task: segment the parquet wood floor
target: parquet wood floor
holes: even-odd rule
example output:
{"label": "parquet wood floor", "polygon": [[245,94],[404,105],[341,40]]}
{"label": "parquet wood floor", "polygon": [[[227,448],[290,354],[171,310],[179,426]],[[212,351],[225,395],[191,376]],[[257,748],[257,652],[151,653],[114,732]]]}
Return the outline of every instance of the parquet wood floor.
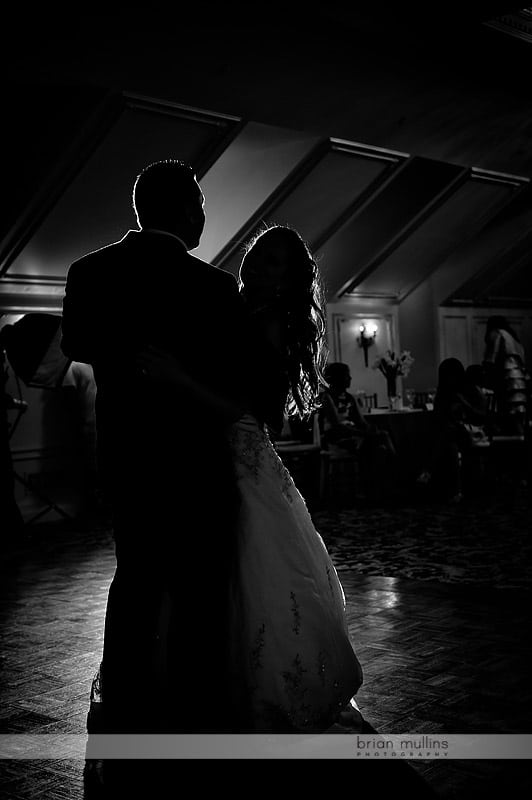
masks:
{"label": "parquet wood floor", "polygon": [[[382,733],[526,733],[530,728],[532,693],[528,670],[531,660],[529,591],[365,574],[345,568],[339,572],[346,594],[349,629],[366,677],[357,699],[365,719]],[[115,563],[110,529],[49,523],[32,527],[31,537],[4,552],[1,570],[1,693],[0,730],[4,732],[84,733],[90,682],[100,660],[106,598]],[[520,798],[532,788],[527,761],[411,762],[441,798],[471,798],[485,793],[487,786]],[[47,761],[0,761],[3,797],[7,800],[84,798],[83,762],[60,759]],[[350,764],[351,777],[356,787],[357,764]]]}

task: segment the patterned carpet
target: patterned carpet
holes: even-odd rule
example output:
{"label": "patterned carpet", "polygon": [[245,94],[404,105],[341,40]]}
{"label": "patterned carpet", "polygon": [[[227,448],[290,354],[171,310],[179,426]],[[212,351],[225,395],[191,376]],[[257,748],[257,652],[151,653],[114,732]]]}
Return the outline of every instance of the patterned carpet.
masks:
{"label": "patterned carpet", "polygon": [[509,589],[531,590],[532,586],[532,508],[526,487],[507,487],[499,493],[457,505],[422,502],[403,507],[383,508],[363,507],[314,512],[313,518],[340,573],[346,570],[372,576],[400,577],[423,581],[432,581]]}
{"label": "patterned carpet", "polygon": [[[531,495],[526,487],[504,485],[490,495],[479,497],[454,505],[419,498],[387,507],[366,505],[359,501],[355,507],[314,510],[312,514],[316,527],[322,536],[339,572],[387,578],[405,578],[413,580],[466,585],[486,588],[509,589],[529,591],[532,587],[532,510]],[[111,549],[112,535],[108,522],[91,518],[70,523],[60,521],[28,526],[19,541],[8,548],[13,553],[31,551],[37,541],[44,547],[52,550],[78,530],[84,543],[87,536],[105,537]]]}

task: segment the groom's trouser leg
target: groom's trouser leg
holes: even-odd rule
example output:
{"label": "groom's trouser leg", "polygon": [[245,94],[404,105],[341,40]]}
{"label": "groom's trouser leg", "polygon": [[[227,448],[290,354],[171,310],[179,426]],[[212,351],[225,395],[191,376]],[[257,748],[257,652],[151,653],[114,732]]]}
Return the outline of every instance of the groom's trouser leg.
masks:
{"label": "groom's trouser leg", "polygon": [[137,507],[135,515],[128,513],[116,513],[115,532],[117,566],[109,591],[106,610],[102,667],[102,693],[106,717],[113,726],[129,730],[149,728],[155,711],[158,689],[153,672],[153,651],[161,600],[161,580],[160,557],[156,543],[150,540],[150,527],[155,521]]}
{"label": "groom's trouser leg", "polygon": [[[142,473],[140,478],[130,475],[115,488],[117,571],[109,592],[105,628],[102,691],[105,707],[116,709],[118,719],[139,719],[140,712],[150,711],[176,730],[219,729],[234,728],[230,717],[234,709],[230,694],[228,656],[231,631],[228,615],[228,595],[236,553],[236,528],[239,498],[230,455],[222,443],[209,442],[203,447],[183,447],[184,456],[149,474]],[[153,663],[154,639],[160,629],[160,612],[165,596],[170,598],[171,613],[166,642],[166,684],[161,688],[153,671]],[[201,718],[202,712],[208,714],[207,726]]]}
{"label": "groom's trouser leg", "polygon": [[215,453],[207,471],[202,461],[204,480],[191,482],[182,494],[184,505],[175,544],[177,557],[168,559],[168,563],[178,563],[178,570],[170,571],[168,578],[174,612],[170,624],[168,656],[169,672],[177,678],[172,687],[177,720],[183,730],[200,732],[235,730],[237,716],[231,694],[229,654],[234,622],[229,619],[229,594],[236,554],[237,519],[239,499],[231,463],[225,463],[214,473]]}

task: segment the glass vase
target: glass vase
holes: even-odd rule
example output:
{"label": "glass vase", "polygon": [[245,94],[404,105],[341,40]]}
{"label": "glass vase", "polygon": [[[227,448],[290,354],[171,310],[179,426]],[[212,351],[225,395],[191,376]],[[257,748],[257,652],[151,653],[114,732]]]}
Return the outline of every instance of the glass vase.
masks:
{"label": "glass vase", "polygon": [[397,384],[397,376],[393,375],[387,377],[387,386],[388,406],[390,411],[394,411],[397,410],[398,403]]}

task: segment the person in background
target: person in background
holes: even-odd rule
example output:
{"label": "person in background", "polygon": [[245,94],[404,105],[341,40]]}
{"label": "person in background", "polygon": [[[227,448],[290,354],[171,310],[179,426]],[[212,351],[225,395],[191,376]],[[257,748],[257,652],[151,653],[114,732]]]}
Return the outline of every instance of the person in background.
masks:
{"label": "person in background", "polygon": [[10,428],[8,417],[8,411],[13,411],[17,413],[24,413],[27,407],[25,401],[13,397],[4,390],[8,379],[8,372],[2,332],[0,330],[0,518],[2,522],[3,534],[1,546],[17,541],[24,527],[23,518],[16,501],[15,496],[14,474],[9,440]]}
{"label": "person in background", "polygon": [[362,467],[361,474],[364,484],[364,492],[367,499],[371,499],[387,483],[391,483],[391,475],[396,456],[395,447],[387,431],[376,429],[367,422],[354,395],[349,390],[352,380],[349,366],[342,362],[331,362],[324,368],[324,376],[329,386],[320,393],[320,408],[319,415],[324,447],[334,447],[344,449],[359,456]]}
{"label": "person in background", "polygon": [[530,378],[526,369],[524,348],[518,336],[504,316],[494,315],[487,319],[483,363],[488,385],[495,392],[497,404],[497,417],[503,434],[524,435],[526,426],[528,399],[530,391]]}
{"label": "person in background", "polygon": [[472,364],[465,368],[465,379],[468,385],[473,388],[473,392],[477,392],[485,396],[489,393],[486,387],[486,373],[482,364]]}
{"label": "person in background", "polygon": [[347,364],[340,362],[331,362],[324,368],[324,376],[329,386],[320,394],[321,408],[320,413],[323,435],[326,443],[334,444],[354,452],[359,449],[370,431],[370,424],[365,420],[355,396],[348,391],[352,381],[350,370]]}
{"label": "person in background", "polygon": [[474,413],[476,412],[479,420],[479,424],[487,424],[489,408],[489,398],[492,391],[485,386],[487,382],[485,368],[480,364],[472,364],[465,369],[464,388],[464,398],[471,406]]}
{"label": "person in background", "polygon": [[79,434],[83,474],[83,489],[86,495],[87,511],[97,510],[103,500],[99,488],[97,461],[97,446],[95,404],[96,398],[96,385],[92,366],[81,362],[72,361],[65,375],[62,385],[66,395],[71,401],[72,412]]}
{"label": "person in background", "polygon": [[479,428],[486,422],[487,406],[485,397],[476,384],[478,377],[478,370],[473,370],[466,378],[466,371],[461,361],[455,358],[447,358],[440,363],[438,371],[438,384],[434,403],[432,439],[430,445],[427,467],[418,478],[418,482],[422,484],[431,483],[432,488],[450,502],[459,502],[463,498],[462,483],[462,463],[472,444],[472,439],[468,432],[472,427]]}

